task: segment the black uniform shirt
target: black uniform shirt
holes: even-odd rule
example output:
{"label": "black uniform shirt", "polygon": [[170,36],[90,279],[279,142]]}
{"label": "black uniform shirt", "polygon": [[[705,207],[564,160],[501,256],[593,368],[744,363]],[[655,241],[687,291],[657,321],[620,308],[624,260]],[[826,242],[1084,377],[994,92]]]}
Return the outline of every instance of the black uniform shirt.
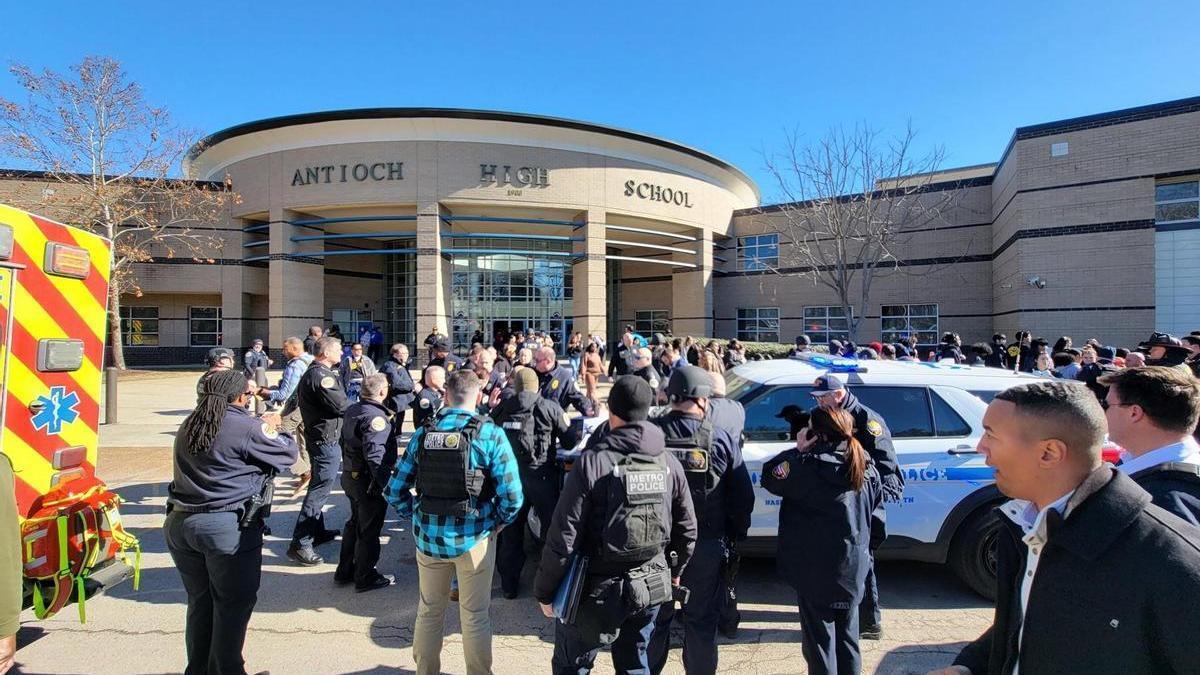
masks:
{"label": "black uniform shirt", "polygon": [[414,416],[413,418],[414,428],[419,428],[434,417],[438,410],[440,410],[443,404],[443,398],[439,393],[430,387],[425,387],[419,393],[416,398],[414,406]]}
{"label": "black uniform shirt", "polygon": [[347,406],[347,397],[337,372],[314,360],[301,378],[297,387],[298,401],[302,419],[306,429],[307,437],[322,443],[337,443],[340,437],[343,417]]}
{"label": "black uniform shirt", "polygon": [[559,366],[553,370],[546,373],[538,373],[540,394],[544,397],[555,401],[565,410],[571,405],[588,417],[594,416],[594,409],[592,403],[576,386],[573,372],[569,367]]}
{"label": "black uniform shirt", "polygon": [[393,412],[400,412],[408,409],[415,397],[414,393],[415,385],[406,364],[401,364],[392,356],[380,367],[379,372],[387,376],[389,384],[388,397],[385,402],[386,406]]}
{"label": "black uniform shirt", "polygon": [[[694,504],[700,525],[700,537],[705,538],[719,538],[725,536],[738,540],[745,538],[749,529],[754,503],[753,483],[742,458],[738,442],[722,427],[714,425],[712,431],[712,445],[709,451],[709,461],[713,472],[720,478],[715,487],[710,491],[705,504]],[[700,418],[673,411],[652,421],[662,429],[667,439],[691,438],[703,422]]]}
{"label": "black uniform shirt", "polygon": [[279,432],[238,406],[228,405],[212,447],[206,452],[191,453],[185,434],[177,434],[174,444],[174,465],[168,500],[174,507],[191,512],[234,511],[243,505],[257,490],[264,472],[287,470],[297,460],[298,446],[289,434]]}
{"label": "black uniform shirt", "polygon": [[852,394],[847,392],[842,407],[854,417],[855,437],[870,456],[880,476],[883,486],[884,501],[899,502],[903,498],[904,478],[901,472],[889,429],[882,417],[864,405]]}
{"label": "black uniform shirt", "polygon": [[380,491],[385,486],[396,461],[397,452],[392,433],[391,414],[383,404],[372,400],[364,399],[349,406],[346,412],[342,434],[343,470],[353,472],[369,471]]}

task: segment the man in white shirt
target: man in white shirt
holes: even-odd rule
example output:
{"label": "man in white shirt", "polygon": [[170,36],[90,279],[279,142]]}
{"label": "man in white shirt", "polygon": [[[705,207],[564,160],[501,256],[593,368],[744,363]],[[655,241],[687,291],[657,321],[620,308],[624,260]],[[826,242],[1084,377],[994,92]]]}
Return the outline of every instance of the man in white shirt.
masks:
{"label": "man in white shirt", "polygon": [[1153,503],[1195,525],[1200,525],[1200,447],[1192,436],[1200,413],[1200,385],[1188,370],[1181,367],[1153,366],[1124,370],[1099,378],[1099,383],[1110,388],[1101,406],[1105,408],[1110,439],[1125,449],[1119,469],[1152,495]]}
{"label": "man in white shirt", "polygon": [[996,544],[997,598],[993,626],[962,650],[945,674],[1122,673],[1200,672],[1200,614],[1194,611],[1195,594],[1200,593],[1200,531],[1150,503],[1150,496],[1127,476],[1101,461],[1100,450],[1107,429],[1103,410],[1097,398],[1079,381],[1047,380],[1013,387],[998,394],[985,412],[979,451],[994,470],[997,488],[1013,500],[1002,505]]}

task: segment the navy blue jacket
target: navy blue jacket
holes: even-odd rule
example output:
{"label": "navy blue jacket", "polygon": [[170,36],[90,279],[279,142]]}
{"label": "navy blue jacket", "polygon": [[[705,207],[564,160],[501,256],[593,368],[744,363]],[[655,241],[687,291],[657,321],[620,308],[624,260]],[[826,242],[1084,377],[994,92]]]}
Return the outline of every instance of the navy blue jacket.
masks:
{"label": "navy blue jacket", "polygon": [[349,406],[346,412],[342,432],[343,470],[353,472],[369,472],[375,481],[375,490],[379,492],[386,486],[392,470],[396,464],[397,448],[392,432],[391,413],[382,403],[364,399]]}
{"label": "navy blue jacket", "polygon": [[1132,475],[1134,481],[1151,495],[1153,504],[1185,520],[1193,525],[1200,526],[1200,466],[1172,462],[1147,468]]}
{"label": "navy blue jacket", "polygon": [[191,512],[237,511],[259,488],[263,474],[270,472],[281,472],[291,467],[297,459],[298,447],[291,435],[276,431],[238,406],[228,405],[212,447],[207,451],[191,452],[184,434],[176,434],[173,452],[174,460],[173,479],[169,487],[168,501],[175,509]]}
{"label": "navy blue jacket", "polygon": [[783,498],[779,518],[777,567],[781,575],[807,603],[831,609],[848,609],[861,601],[866,575],[870,567],[869,552],[871,536],[870,518],[880,487],[878,473],[869,462],[864,486],[858,492],[852,488],[845,462],[846,446],[819,441],[808,451],[786,450],[764,464],[761,482],[763,489]]}
{"label": "navy blue jacket", "polygon": [[389,384],[389,388],[385,404],[393,412],[401,412],[407,410],[415,398],[415,386],[406,364],[399,363],[394,357],[390,357],[378,370],[387,376]]}
{"label": "navy blue jacket", "polygon": [[556,402],[565,411],[570,404],[586,416],[590,417],[594,415],[594,410],[591,400],[578,390],[575,384],[574,372],[566,366],[558,366],[552,371],[545,373],[538,373],[541,395]]}
{"label": "navy blue jacket", "polygon": [[[696,516],[700,524],[699,535],[701,539],[729,537],[735,540],[745,539],[750,525],[754,502],[753,483],[742,458],[738,442],[724,429],[714,425],[709,460],[713,471],[719,476],[719,480],[703,504],[695,503]],[[652,420],[662,429],[665,437],[671,439],[691,437],[700,426],[702,419],[673,411]]]}
{"label": "navy blue jacket", "polygon": [[341,427],[347,403],[347,397],[339,376],[336,372],[320,362],[314,360],[303,375],[297,388],[298,403],[305,429],[306,439],[315,443],[337,443],[341,435]]}
{"label": "navy blue jacket", "polygon": [[900,469],[889,428],[883,418],[874,411],[864,405],[852,393],[848,392],[841,407],[854,417],[855,429],[854,433],[855,437],[871,457],[882,483],[884,501],[900,502],[903,496],[904,478]]}

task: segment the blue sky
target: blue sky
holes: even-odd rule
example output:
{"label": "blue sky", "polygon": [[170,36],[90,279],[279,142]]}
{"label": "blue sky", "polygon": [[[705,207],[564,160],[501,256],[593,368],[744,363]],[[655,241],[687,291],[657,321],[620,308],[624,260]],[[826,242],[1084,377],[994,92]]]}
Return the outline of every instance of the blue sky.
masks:
{"label": "blue sky", "polygon": [[[703,149],[738,165],[759,182],[766,202],[776,194],[761,154],[779,147],[788,128],[813,140],[832,126],[862,122],[891,133],[911,119],[923,144],[944,146],[947,167],[997,161],[1015,127],[1200,94],[1200,75],[1195,48],[1200,2],[857,3],[653,2],[396,2],[383,9],[360,9],[366,3],[293,1],[286,3],[23,2],[6,6],[0,30],[0,57],[38,67],[65,68],[88,53],[119,58],[152,102],[166,106],[180,123],[203,134],[258,118],[328,109],[380,106],[423,106],[497,109],[575,118],[658,135]],[[1,74],[0,97],[21,96],[11,76]]]}

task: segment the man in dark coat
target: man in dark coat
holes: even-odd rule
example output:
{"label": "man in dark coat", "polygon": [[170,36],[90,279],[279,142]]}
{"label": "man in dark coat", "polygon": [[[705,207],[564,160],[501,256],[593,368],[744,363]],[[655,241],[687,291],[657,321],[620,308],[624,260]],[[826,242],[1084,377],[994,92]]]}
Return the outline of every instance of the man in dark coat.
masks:
{"label": "man in dark coat", "polygon": [[985,413],[979,449],[995,472],[997,488],[1012,500],[999,507],[1001,525],[997,541],[997,600],[993,626],[962,650],[951,667],[937,672],[1009,675],[1019,668],[1019,673],[1110,673],[1135,674],[1200,672],[1200,617],[1193,606],[1200,591],[1200,530],[1151,504],[1150,495],[1100,458],[1106,427],[1100,402],[1079,382],[1049,379],[1015,387],[998,394]]}
{"label": "man in dark coat", "polygon": [[387,376],[389,385],[388,393],[384,402],[386,406],[394,415],[392,423],[395,429],[399,430],[402,426],[408,409],[416,397],[414,393],[415,384],[408,369],[409,361],[408,347],[403,343],[397,343],[391,347],[389,359],[380,366],[379,372]]}

